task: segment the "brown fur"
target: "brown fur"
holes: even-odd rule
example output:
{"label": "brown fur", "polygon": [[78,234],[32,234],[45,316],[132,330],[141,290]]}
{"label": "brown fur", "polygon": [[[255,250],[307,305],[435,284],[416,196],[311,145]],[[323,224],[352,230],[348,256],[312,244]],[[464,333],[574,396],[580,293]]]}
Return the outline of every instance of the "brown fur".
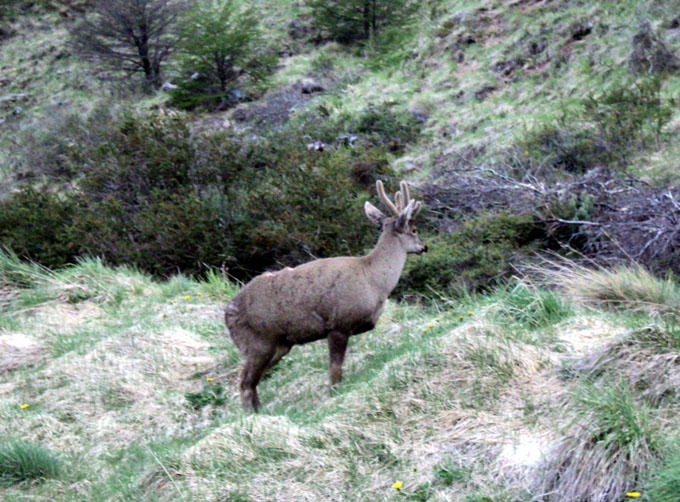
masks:
{"label": "brown fur", "polygon": [[[408,202],[408,191],[402,181],[402,194],[397,199],[397,205],[388,206],[396,216],[388,219],[370,203],[366,203],[365,211],[370,220],[383,225],[383,231],[375,248],[366,256],[319,259],[299,266],[257,276],[247,284],[225,309],[225,320],[228,330],[244,359],[240,385],[240,392],[244,407],[257,410],[260,404],[255,387],[266,370],[276,364],[293,346],[327,338],[330,352],[330,377],[332,386],[342,378],[342,366],[349,337],[372,329],[377,322],[389,294],[395,287],[409,252],[423,253],[427,248],[417,236],[412,221],[420,207],[420,203]],[[378,188],[384,201],[381,184]]]}

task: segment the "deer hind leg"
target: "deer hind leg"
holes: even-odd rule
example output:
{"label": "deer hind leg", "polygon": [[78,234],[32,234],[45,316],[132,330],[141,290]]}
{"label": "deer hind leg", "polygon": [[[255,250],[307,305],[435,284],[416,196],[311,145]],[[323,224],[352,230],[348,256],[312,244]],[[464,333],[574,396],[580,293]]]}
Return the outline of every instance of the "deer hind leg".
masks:
{"label": "deer hind leg", "polygon": [[330,358],[329,371],[330,369],[330,383],[331,387],[335,386],[342,378],[342,368],[349,338],[346,334],[338,332],[331,332],[327,338],[328,342]]}
{"label": "deer hind leg", "polygon": [[241,397],[244,408],[257,411],[260,406],[260,401],[258,397],[256,388],[262,376],[266,370],[275,353],[274,346],[270,350],[266,351],[250,353],[246,357],[241,375],[240,390]]}
{"label": "deer hind leg", "polygon": [[289,353],[292,347],[287,345],[277,345],[275,354],[269,362],[265,370],[265,373],[270,369],[276,365],[280,360],[282,358]]}

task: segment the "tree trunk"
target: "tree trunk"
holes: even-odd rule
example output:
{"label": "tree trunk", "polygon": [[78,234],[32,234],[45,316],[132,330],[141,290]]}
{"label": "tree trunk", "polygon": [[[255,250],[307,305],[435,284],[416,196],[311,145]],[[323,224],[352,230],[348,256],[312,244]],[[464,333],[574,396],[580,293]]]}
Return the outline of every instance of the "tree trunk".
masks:
{"label": "tree trunk", "polygon": [[377,12],[376,0],[372,0],[372,10],[371,14],[372,22],[372,33],[375,37],[375,35],[377,31]]}
{"label": "tree trunk", "polygon": [[364,38],[368,40],[370,37],[370,32],[371,10],[371,0],[364,0],[363,17],[363,22]]}

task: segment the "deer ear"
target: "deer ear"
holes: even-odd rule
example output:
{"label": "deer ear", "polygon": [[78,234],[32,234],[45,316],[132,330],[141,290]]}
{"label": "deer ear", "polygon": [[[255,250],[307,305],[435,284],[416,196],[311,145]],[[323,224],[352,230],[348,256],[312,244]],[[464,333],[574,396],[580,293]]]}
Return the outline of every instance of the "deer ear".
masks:
{"label": "deer ear", "polygon": [[364,208],[365,213],[369,220],[375,225],[381,227],[386,218],[386,217],[380,210],[370,203],[371,202],[366,201]]}

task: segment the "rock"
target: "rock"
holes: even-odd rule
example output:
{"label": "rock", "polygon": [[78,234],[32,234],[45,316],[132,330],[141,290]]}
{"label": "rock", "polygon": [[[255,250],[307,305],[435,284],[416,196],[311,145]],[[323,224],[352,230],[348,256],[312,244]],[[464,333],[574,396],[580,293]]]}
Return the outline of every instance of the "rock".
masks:
{"label": "rock", "polygon": [[308,150],[321,151],[321,152],[325,150],[327,146],[326,144],[321,141],[314,141],[312,142],[307,144],[306,146]]}
{"label": "rock", "polygon": [[629,69],[635,73],[656,73],[666,71],[674,71],[680,69],[680,62],[677,58],[654,33],[651,26],[646,20],[640,23],[638,31],[634,36],[632,42],[633,48],[629,61]]}
{"label": "rock", "polygon": [[22,100],[27,96],[23,93],[14,93],[12,94],[8,94],[4,96],[0,97],[0,103],[11,102],[15,102],[21,100]]}
{"label": "rock", "polygon": [[161,90],[166,91],[177,89],[178,86],[168,81],[164,82],[161,88]]}
{"label": "rock", "polygon": [[321,83],[314,79],[310,78],[304,78],[301,82],[301,92],[305,94],[312,94],[312,93],[325,91],[326,89]]}
{"label": "rock", "polygon": [[414,119],[418,124],[422,124],[426,123],[430,115],[429,110],[425,106],[416,104],[409,107],[408,112]]}
{"label": "rock", "polygon": [[229,96],[229,98],[233,101],[241,101],[245,100],[249,97],[248,96],[245,92],[240,89],[236,88],[237,89],[233,89],[228,92]]}
{"label": "rock", "polygon": [[358,138],[356,135],[350,134],[344,134],[339,136],[338,135],[337,139],[340,145],[353,147]]}

